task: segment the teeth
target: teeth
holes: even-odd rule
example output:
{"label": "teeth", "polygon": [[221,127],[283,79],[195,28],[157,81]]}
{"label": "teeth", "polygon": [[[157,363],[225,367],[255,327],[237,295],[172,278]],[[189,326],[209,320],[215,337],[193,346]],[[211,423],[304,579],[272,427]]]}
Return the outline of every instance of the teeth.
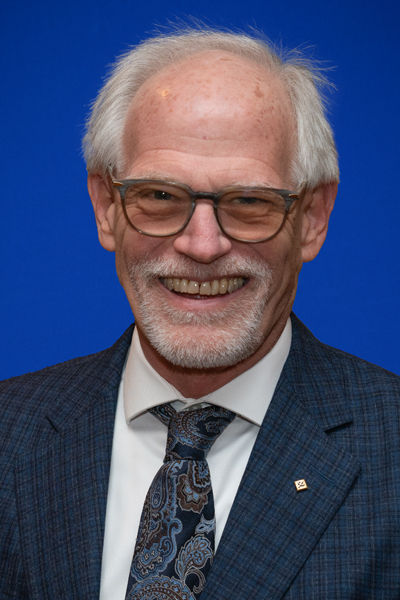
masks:
{"label": "teeth", "polygon": [[202,282],[200,286],[200,294],[203,295],[207,295],[207,296],[211,295],[211,286],[210,282]]}
{"label": "teeth", "polygon": [[199,283],[194,281],[190,281],[188,287],[187,293],[192,294],[198,294],[199,292]]}
{"label": "teeth", "polygon": [[229,294],[243,286],[244,282],[243,277],[236,277],[234,278],[223,278],[219,280],[208,281],[200,283],[192,280],[175,278],[167,278],[161,279],[161,281],[165,287],[171,291],[196,295],[213,296],[219,295]]}
{"label": "teeth", "polygon": [[220,290],[219,288],[219,293],[225,295],[228,290],[228,280],[225,278],[224,278],[220,280],[219,284]]}
{"label": "teeth", "polygon": [[211,295],[217,295],[219,292],[219,281],[217,280],[213,280],[211,284]]}

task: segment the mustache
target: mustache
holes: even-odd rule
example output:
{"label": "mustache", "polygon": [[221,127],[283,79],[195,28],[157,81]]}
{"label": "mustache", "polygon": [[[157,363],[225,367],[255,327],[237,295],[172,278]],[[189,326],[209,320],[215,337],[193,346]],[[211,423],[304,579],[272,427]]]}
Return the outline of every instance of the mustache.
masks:
{"label": "mustache", "polygon": [[253,278],[261,280],[271,280],[272,276],[272,270],[268,263],[264,260],[236,255],[231,255],[214,260],[211,265],[196,263],[186,256],[179,257],[167,257],[149,258],[145,257],[133,263],[129,267],[129,273],[131,277],[135,277],[139,275],[149,283],[156,278],[165,278],[169,277],[184,278],[191,280],[196,280],[198,279],[207,281],[227,277],[234,277]]}

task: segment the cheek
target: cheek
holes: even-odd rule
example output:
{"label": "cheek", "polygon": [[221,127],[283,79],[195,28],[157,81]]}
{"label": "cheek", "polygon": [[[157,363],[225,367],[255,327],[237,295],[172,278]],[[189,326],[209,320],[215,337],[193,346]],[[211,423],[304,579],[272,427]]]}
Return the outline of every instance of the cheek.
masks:
{"label": "cheek", "polygon": [[283,231],[273,240],[264,243],[262,248],[257,249],[258,254],[270,267],[273,273],[273,277],[271,289],[271,294],[281,297],[287,294],[292,294],[294,286],[297,286],[297,277],[302,267],[301,250],[301,245],[291,227],[290,231]]}
{"label": "cheek", "polygon": [[171,246],[170,238],[158,238],[144,235],[137,232],[123,221],[119,219],[116,240],[116,250],[115,248],[117,274],[122,285],[126,288],[125,283],[129,284],[129,265],[143,259],[158,256],[164,252],[167,247]]}
{"label": "cheek", "polygon": [[129,276],[128,272],[129,266],[134,260],[142,258],[142,251],[145,255],[145,245],[141,243],[143,236],[135,231],[127,224],[123,215],[119,214],[116,219],[115,236],[115,258],[117,274],[121,284],[125,289],[126,293],[128,293],[127,284],[129,280]]}
{"label": "cheek", "polygon": [[281,271],[293,263],[297,261],[300,254],[300,243],[299,236],[296,232],[297,228],[293,223],[288,222],[283,230],[274,238],[268,241],[251,246],[261,259],[267,262],[274,270]]}

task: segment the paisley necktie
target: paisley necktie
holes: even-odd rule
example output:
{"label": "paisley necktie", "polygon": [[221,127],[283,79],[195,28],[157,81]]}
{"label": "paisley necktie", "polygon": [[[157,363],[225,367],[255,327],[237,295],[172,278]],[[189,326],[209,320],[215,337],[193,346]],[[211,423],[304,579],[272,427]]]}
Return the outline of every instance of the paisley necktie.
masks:
{"label": "paisley necktie", "polygon": [[126,600],[198,600],[204,587],[207,574],[210,568],[214,553],[215,523],[214,502],[208,465],[206,457],[216,439],[235,417],[235,413],[217,406],[210,406],[200,409],[176,412],[170,404],[163,404],[149,411],[168,426],[167,447],[163,465],[156,475],[147,494],[142,514],[127,588]]}

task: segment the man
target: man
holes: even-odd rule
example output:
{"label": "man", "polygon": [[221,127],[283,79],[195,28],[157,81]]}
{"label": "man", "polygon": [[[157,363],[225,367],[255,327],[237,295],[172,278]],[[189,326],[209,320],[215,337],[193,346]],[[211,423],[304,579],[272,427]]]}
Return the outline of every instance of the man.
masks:
{"label": "man", "polygon": [[[2,386],[3,418],[2,435],[1,598],[102,599],[147,598],[255,599],[398,598],[400,593],[400,544],[398,491],[400,378],[320,343],[291,313],[301,265],[315,258],[324,242],[338,184],[336,151],[315,85],[316,77],[298,58],[282,62],[264,43],[245,37],[206,31],[194,31],[147,41],[121,59],[94,105],[85,141],[89,187],[102,246],[115,253],[117,273],[131,305],[136,324],[111,349],[6,382]],[[204,458],[183,457],[171,443],[174,428],[212,414],[205,426],[212,432],[224,418],[224,428],[209,451],[213,501]],[[191,534],[184,537],[190,515],[197,520]],[[189,447],[198,430],[186,430]],[[167,437],[169,427],[167,458],[161,470]],[[179,468],[179,478],[164,474]],[[207,494],[196,488],[203,481]]]}

